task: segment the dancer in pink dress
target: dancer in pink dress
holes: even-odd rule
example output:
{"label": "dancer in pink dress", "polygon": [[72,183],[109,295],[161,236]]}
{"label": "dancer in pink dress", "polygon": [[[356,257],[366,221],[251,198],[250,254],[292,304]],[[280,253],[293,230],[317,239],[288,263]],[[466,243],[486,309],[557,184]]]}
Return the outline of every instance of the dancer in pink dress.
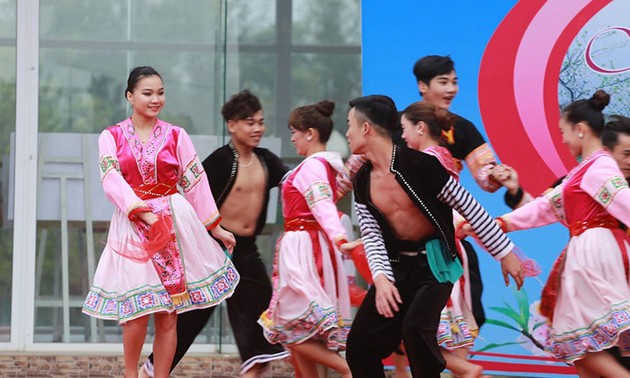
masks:
{"label": "dancer in pink dress", "polygon": [[[452,292],[446,306],[442,311],[437,335],[438,341],[442,349],[442,354],[446,361],[446,367],[459,377],[479,377],[482,373],[482,366],[471,363],[466,359],[469,349],[473,346],[475,338],[478,334],[478,328],[472,310],[469,273],[467,256],[458,238],[457,243],[458,255],[464,270],[462,277],[454,283]],[[449,130],[452,124],[454,115],[447,111],[427,102],[417,102],[408,106],[402,113],[401,118],[402,136],[408,147],[435,156],[454,179],[459,180],[459,170],[454,158],[447,148],[443,133]],[[464,220],[461,216],[454,210],[454,219]]]}
{"label": "dancer in pink dress", "polygon": [[156,118],[165,103],[164,87],[160,76],[152,67],[135,67],[130,74],[125,94],[133,109],[132,117],[102,131],[99,140],[99,150],[102,186],[107,197],[116,207],[110,225],[108,239],[94,276],[94,281],[83,306],[83,313],[99,318],[118,321],[122,325],[125,362],[125,377],[136,377],[139,357],[143,346],[150,314],[154,314],[155,334],[153,349],[156,358],[155,377],[168,377],[176,343],[176,313],[214,306],[231,296],[239,280],[236,270],[217,242],[208,235],[206,228],[230,250],[234,247],[234,236],[219,225],[221,219],[208,185],[207,179],[190,138],[184,129],[167,123]]}
{"label": "dancer in pink dress", "polygon": [[563,182],[544,195],[499,218],[498,221],[506,231],[515,231],[560,222],[568,227],[571,236],[567,246],[556,261],[542,294],[541,313],[547,317],[550,327],[548,338],[548,351],[569,363],[574,363],[581,377],[630,377],[629,373],[606,350],[618,345],[622,353],[630,351],[630,293],[628,259],[629,238],[619,226],[619,221],[630,225],[630,189],[613,157],[603,148],[600,136],[604,123],[602,112],[611,97],[600,89],[590,99],[576,101],[563,109],[559,125],[563,140],[575,157],[582,157],[582,162],[568,173]]}
{"label": "dancer in pink dress", "polygon": [[290,350],[302,374],[306,377],[317,377],[316,364],[324,365],[340,373],[342,377],[350,377],[350,371],[346,362],[337,352],[345,349],[347,335],[351,325],[350,301],[344,265],[338,248],[347,242],[347,236],[341,223],[335,203],[338,195],[336,179],[346,171],[339,153],[325,151],[333,126],[331,116],[335,104],[326,100],[316,104],[300,107],[294,110],[289,117],[289,125],[292,135],[291,140],[299,155],[307,157],[288,176],[282,186],[283,215],[285,220],[285,231],[277,244],[272,277],[273,295],[268,308],[261,316],[259,322],[264,328],[265,337],[272,343],[280,343]]}

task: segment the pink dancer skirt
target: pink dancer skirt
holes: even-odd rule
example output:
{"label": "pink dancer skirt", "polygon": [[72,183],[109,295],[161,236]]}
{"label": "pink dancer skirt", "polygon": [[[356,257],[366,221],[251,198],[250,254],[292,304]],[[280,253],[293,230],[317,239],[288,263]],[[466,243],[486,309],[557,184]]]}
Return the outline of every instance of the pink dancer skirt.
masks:
{"label": "pink dancer skirt", "polygon": [[138,261],[125,256],[130,249],[141,242],[126,214],[118,209],[114,212],[110,226],[107,244],[104,249],[94,276],[94,281],[83,306],[83,312],[94,317],[111,320],[116,320],[122,323],[156,312],[182,312],[215,306],[231,296],[239,280],[239,275],[229,259],[218,244],[208,233],[188,201],[179,194],[145,201],[155,210],[172,212],[178,249],[183,262],[189,296],[183,303],[175,305],[163,285],[151,260],[145,261]]}
{"label": "pink dancer skirt", "polygon": [[[547,350],[559,358],[571,363],[582,358],[586,353],[599,351],[619,345],[622,353],[630,352],[630,286],[624,267],[619,245],[610,229],[602,228],[592,228],[570,239],[567,248],[566,262],[561,272],[558,295],[554,310],[554,316],[549,331]],[[630,252],[630,247],[625,240],[626,247]]]}
{"label": "pink dancer skirt", "polygon": [[331,257],[324,234],[319,231],[318,235],[322,251],[323,286],[319,276],[314,256],[312,243],[308,231],[289,231],[284,233],[277,245],[272,278],[273,284],[273,295],[268,309],[261,315],[259,322],[263,328],[265,336],[269,342],[289,346],[311,339],[322,340],[330,350],[344,350],[351,323],[350,302],[347,280],[342,259],[339,252],[335,250],[333,254],[336,264],[337,274],[335,274]]}

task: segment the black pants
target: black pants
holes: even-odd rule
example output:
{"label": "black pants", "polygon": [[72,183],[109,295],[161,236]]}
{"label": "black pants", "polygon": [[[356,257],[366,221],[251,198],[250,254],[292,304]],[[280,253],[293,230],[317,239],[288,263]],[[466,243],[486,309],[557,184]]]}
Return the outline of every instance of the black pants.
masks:
{"label": "black pants", "polygon": [[470,242],[466,240],[462,240],[462,244],[466,253],[468,261],[469,277],[471,292],[472,310],[474,318],[479,328],[485,323],[486,319],[482,303],[482,298],[483,287],[477,254]]}
{"label": "black pants", "polygon": [[[232,255],[232,261],[240,276],[240,280],[232,296],[226,300],[229,319],[242,362],[241,370],[245,371],[257,363],[262,363],[288,356],[288,354],[280,344],[271,344],[264,338],[262,328],[257,322],[260,315],[268,307],[272,292],[272,286],[255,244],[255,237],[241,237],[236,235],[236,246]],[[216,306],[205,309],[189,311],[178,315],[177,324],[177,347],[171,368],[171,372],[183,357],[198,335],[202,330],[215,310]],[[153,353],[148,358],[153,364]]]}
{"label": "black pants", "polygon": [[414,257],[400,256],[399,262],[391,262],[396,280],[395,284],[403,301],[393,318],[385,318],[378,313],[375,304],[375,287],[370,288],[355,317],[348,339],[346,357],[354,378],[373,377],[385,377],[381,360],[391,354],[403,340],[413,376],[424,378],[439,378],[445,364],[436,338],[441,312],[446,304],[452,289],[452,283],[438,283],[429,269],[426,255],[420,254]]}
{"label": "black pants", "polygon": [[609,353],[627,370],[630,371],[630,357],[625,357],[620,354],[620,351],[618,347],[612,347],[614,348],[607,349],[605,350]]}

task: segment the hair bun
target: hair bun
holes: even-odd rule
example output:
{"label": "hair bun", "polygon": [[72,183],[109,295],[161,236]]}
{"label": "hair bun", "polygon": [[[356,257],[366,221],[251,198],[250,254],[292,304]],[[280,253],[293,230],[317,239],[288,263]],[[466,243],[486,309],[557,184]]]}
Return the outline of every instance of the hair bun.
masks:
{"label": "hair bun", "polygon": [[455,115],[448,110],[436,107],[435,114],[437,123],[443,131],[447,132],[451,130],[452,127],[455,122]]}
{"label": "hair bun", "polygon": [[589,104],[595,108],[596,110],[601,111],[609,104],[610,100],[610,95],[603,90],[600,89],[595,92],[592,97],[588,100]]}
{"label": "hair bun", "polygon": [[334,108],[335,106],[334,102],[328,100],[324,100],[315,104],[315,108],[318,112],[327,117],[330,117],[333,113]]}

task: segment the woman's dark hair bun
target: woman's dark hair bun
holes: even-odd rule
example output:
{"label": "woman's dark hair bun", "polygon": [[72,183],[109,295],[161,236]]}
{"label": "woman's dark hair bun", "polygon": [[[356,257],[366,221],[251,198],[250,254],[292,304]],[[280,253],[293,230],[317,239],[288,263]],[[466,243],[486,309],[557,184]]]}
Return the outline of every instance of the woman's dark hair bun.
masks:
{"label": "woman's dark hair bun", "polygon": [[595,108],[596,110],[601,111],[609,104],[610,100],[610,95],[603,90],[600,89],[595,92],[592,97],[588,100],[589,104]]}
{"label": "woman's dark hair bun", "polygon": [[318,112],[327,117],[330,117],[333,113],[334,108],[335,106],[334,102],[328,100],[324,100],[315,104],[315,108]]}

